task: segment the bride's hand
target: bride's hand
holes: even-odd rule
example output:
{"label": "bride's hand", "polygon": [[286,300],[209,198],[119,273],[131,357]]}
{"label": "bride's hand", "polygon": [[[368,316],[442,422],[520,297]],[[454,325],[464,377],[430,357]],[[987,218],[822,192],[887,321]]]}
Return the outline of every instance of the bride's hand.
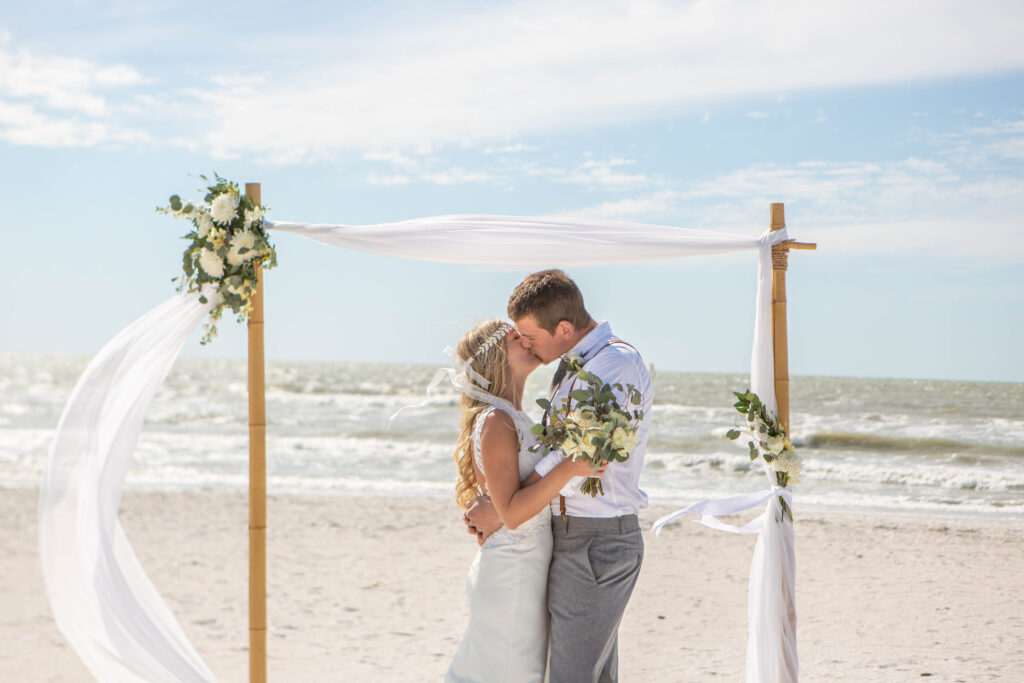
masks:
{"label": "bride's hand", "polygon": [[608,461],[603,462],[597,470],[593,469],[589,461],[585,459],[575,461],[570,461],[570,466],[573,476],[596,477],[601,477],[604,473],[608,466]]}

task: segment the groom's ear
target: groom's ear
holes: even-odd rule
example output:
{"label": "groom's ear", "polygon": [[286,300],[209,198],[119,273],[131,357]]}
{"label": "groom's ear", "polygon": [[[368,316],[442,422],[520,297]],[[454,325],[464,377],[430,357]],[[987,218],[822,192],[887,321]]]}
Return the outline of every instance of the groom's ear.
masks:
{"label": "groom's ear", "polygon": [[572,338],[575,334],[575,327],[569,320],[560,320],[556,327],[555,336],[556,336],[562,339],[567,339]]}

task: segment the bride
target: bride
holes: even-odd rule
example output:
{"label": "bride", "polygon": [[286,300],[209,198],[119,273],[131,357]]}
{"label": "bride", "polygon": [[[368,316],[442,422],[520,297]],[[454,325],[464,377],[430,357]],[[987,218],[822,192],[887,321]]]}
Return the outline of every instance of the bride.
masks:
{"label": "bride", "polygon": [[530,429],[534,422],[522,409],[522,396],[526,378],[542,362],[520,344],[518,333],[510,323],[495,319],[483,322],[463,337],[458,345],[456,368],[451,378],[463,392],[460,403],[460,436],[454,453],[458,468],[455,499],[464,510],[479,493],[488,494],[504,526],[484,541],[470,568],[467,583],[469,602],[469,622],[445,679],[452,683],[487,681],[543,681],[548,647],[547,581],[552,549],[549,503],[573,476],[595,476],[588,463],[565,460],[544,477],[530,476],[539,457],[527,449],[535,441]]}

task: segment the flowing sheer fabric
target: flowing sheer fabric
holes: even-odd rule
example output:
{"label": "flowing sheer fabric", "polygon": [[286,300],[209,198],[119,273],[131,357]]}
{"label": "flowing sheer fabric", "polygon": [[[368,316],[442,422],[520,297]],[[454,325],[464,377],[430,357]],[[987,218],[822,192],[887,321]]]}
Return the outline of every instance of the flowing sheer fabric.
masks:
{"label": "flowing sheer fabric", "polygon": [[[140,566],[116,518],[125,475],[148,405],[193,329],[201,323],[210,307],[184,294],[165,302],[117,335],[89,365],[72,394],[58,427],[43,483],[40,506],[40,548],[49,597],[58,625],[99,680],[204,681],[213,679]],[[572,221],[512,216],[447,216],[368,226],[349,226],[266,221],[267,228],[295,233],[336,246],[407,259],[495,265],[575,265],[626,263],[751,250],[758,250],[758,280],[750,386],[771,408],[775,406],[771,334],[771,245],[788,239],[785,229],[756,237],[662,226],[608,221]],[[768,527],[777,496],[770,496],[751,574],[751,629],[748,650],[748,681],[796,681],[795,633],[784,631],[782,620],[792,612],[794,562],[791,524]],[[776,597],[788,585],[784,601]]]}
{"label": "flowing sheer fabric", "polygon": [[202,320],[212,305],[199,303],[197,294],[176,296],[149,312],[113,338],[91,362],[71,394],[57,428],[42,487],[39,515],[40,551],[47,592],[58,626],[99,681],[211,681],[216,680],[190,643],[171,612],[143,570],[117,518],[125,476],[148,407],[190,333]]}

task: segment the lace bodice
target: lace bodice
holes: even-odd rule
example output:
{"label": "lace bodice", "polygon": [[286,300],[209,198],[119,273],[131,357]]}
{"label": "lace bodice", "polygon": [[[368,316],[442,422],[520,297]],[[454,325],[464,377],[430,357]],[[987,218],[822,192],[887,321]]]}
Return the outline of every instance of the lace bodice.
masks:
{"label": "lace bodice", "polygon": [[[518,462],[520,482],[528,477],[540,459],[540,454],[529,451],[529,447],[535,443],[536,438],[530,430],[534,422],[526,412],[519,410],[510,411],[499,409],[509,413],[515,426],[519,442]],[[513,543],[525,536],[540,532],[549,533],[550,509],[546,507],[536,515],[514,530],[503,528],[496,532],[485,542],[485,546],[500,543]],[[486,419],[498,408],[491,406],[482,410],[477,416],[474,422],[472,440],[475,461],[481,472],[487,477],[482,461],[481,436]]]}

